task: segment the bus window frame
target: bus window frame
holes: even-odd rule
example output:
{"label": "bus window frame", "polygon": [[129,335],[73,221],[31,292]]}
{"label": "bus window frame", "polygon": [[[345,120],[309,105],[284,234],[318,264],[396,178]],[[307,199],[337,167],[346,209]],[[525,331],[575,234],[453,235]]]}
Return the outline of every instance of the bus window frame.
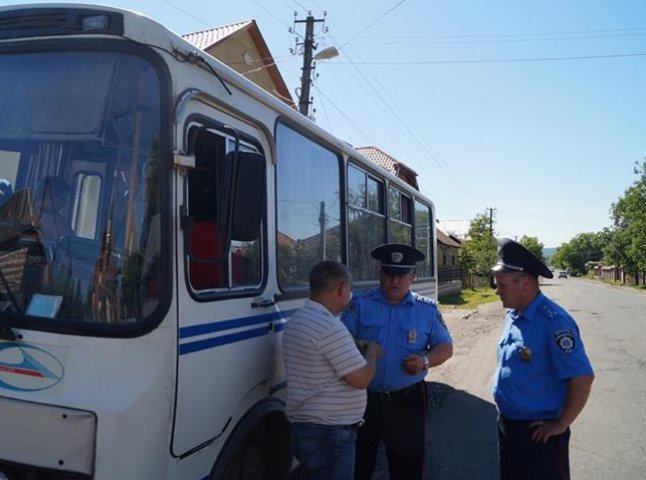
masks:
{"label": "bus window frame", "polygon": [[[58,38],[48,37],[44,39],[8,41],[0,43],[0,55],[11,54],[71,52],[104,52],[133,55],[140,58],[149,65],[157,75],[160,101],[160,156],[159,161],[163,180],[160,184],[160,192],[161,232],[170,232],[172,224],[170,216],[172,191],[170,185],[172,173],[172,152],[171,133],[173,129],[172,98],[172,84],[170,70],[167,63],[155,49],[135,42],[109,38],[85,38],[71,37]],[[153,312],[147,316],[131,323],[113,324],[90,322],[81,322],[58,319],[54,322],[47,318],[32,316],[6,314],[12,327],[62,334],[107,338],[133,338],[145,335],[156,329],[166,317],[172,301],[174,286],[171,275],[173,259],[168,255],[174,252],[172,235],[161,235],[161,255],[159,261],[162,283],[158,304]]]}
{"label": "bus window frame", "polygon": [[[185,288],[192,299],[199,303],[258,296],[266,287],[268,280],[268,275],[267,208],[263,210],[259,250],[261,257],[260,267],[261,271],[259,283],[253,286],[237,286],[199,290],[195,289],[191,284],[188,264],[189,254],[187,242],[184,242],[184,247],[182,252]],[[232,136],[225,131],[233,129],[224,123],[201,113],[193,113],[188,115],[184,121],[182,137],[189,156],[195,153],[189,149],[194,145],[190,132],[194,129],[203,129],[211,134],[222,136],[226,146]],[[254,147],[257,152],[265,156],[264,150],[260,141],[247,133],[237,130],[241,142]],[[188,175],[183,178],[184,188],[180,206],[183,211],[188,211],[189,201],[188,197],[189,191]],[[268,192],[266,188],[265,195],[265,203],[268,204]],[[231,251],[228,256],[230,262]],[[181,228],[190,228],[188,225]]]}
{"label": "bus window frame", "polygon": [[[383,236],[376,246],[387,242],[388,234],[388,221],[387,210],[388,206],[386,193],[388,190],[388,179],[384,176],[372,171],[365,165],[354,158],[350,157],[346,165],[346,182],[345,187],[347,195],[349,188],[347,181],[349,177],[347,173],[351,167],[365,175],[366,185],[366,206],[362,207],[352,204],[348,200],[346,203],[345,215],[348,222],[349,222],[348,210],[360,211],[380,219],[383,223]],[[369,204],[367,186],[370,179],[381,185],[381,203],[382,211],[371,210]],[[362,286],[369,286],[378,283],[378,275],[372,280],[354,280],[354,284]],[[351,261],[349,247],[350,249],[349,228],[348,230],[348,236],[346,245],[348,253],[346,258],[349,263]],[[368,255],[367,259],[370,259],[370,252],[366,252]]]}
{"label": "bus window frame", "polygon": [[[393,182],[388,182],[387,187],[386,199],[387,233],[388,242],[392,243],[393,241],[391,233],[391,222],[406,227],[410,227],[411,231],[411,238],[408,245],[414,246],[415,242],[414,227],[414,203],[415,195],[402,189],[396,184]],[[398,208],[399,218],[391,217],[390,198],[391,191],[395,191],[398,195]],[[404,212],[402,206],[402,198],[406,198],[409,203],[408,211],[410,224],[403,220],[401,218]]]}
{"label": "bus window frame", "polygon": [[[338,188],[339,192],[340,211],[339,213],[341,246],[340,250],[341,262],[347,264],[348,255],[347,250],[347,214],[346,209],[347,199],[346,184],[347,180],[346,173],[347,157],[337,146],[316,135],[310,130],[286,117],[278,115],[274,124],[274,138],[276,153],[276,165],[280,160],[278,156],[278,129],[280,124],[332,153],[337,159],[339,178]],[[308,285],[286,287],[279,282],[278,267],[278,251],[276,247],[276,264],[275,275],[279,293],[275,295],[276,301],[288,300],[307,297],[309,293]],[[278,169],[277,165],[274,169],[274,205],[275,225],[274,240],[277,247],[278,244]]]}
{"label": "bus window frame", "polygon": [[[429,266],[429,276],[419,276],[418,280],[432,279],[436,277],[435,271],[437,262],[436,256],[437,240],[435,231],[434,208],[421,198],[417,196],[413,196],[413,235],[414,245],[417,249],[417,241],[416,232],[417,228],[416,215],[416,206],[418,204],[424,207],[428,210],[429,225],[428,223],[429,231],[429,250],[428,254]],[[422,252],[426,255],[428,253]]]}

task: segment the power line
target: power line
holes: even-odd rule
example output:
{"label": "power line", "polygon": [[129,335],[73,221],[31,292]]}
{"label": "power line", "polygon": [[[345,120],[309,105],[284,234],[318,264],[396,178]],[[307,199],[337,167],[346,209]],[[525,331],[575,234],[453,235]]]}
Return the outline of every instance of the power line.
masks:
{"label": "power line", "polygon": [[584,60],[595,59],[624,58],[637,57],[646,56],[646,52],[640,52],[636,53],[599,55],[579,56],[552,57],[517,58],[509,59],[487,59],[449,60],[406,61],[385,61],[363,62],[354,62],[330,61],[329,65],[391,65],[396,66],[442,64],[476,64],[499,63],[539,62]]}
{"label": "power line", "polygon": [[378,17],[352,37],[339,47],[339,50],[343,49],[347,45],[357,38],[364,32],[372,27],[406,1],[407,0],[402,0]]}
{"label": "power line", "polygon": [[314,87],[327,101],[331,105],[332,105],[337,112],[354,128],[362,135],[366,138],[370,138],[370,136],[354,123],[344,112],[344,111],[331,101],[331,99],[324,94],[323,91],[314,85]]}
{"label": "power line", "polygon": [[285,22],[280,18],[261,4],[261,3],[256,0],[251,0],[253,4],[254,4],[260,8],[280,23],[289,28],[290,28],[290,25]]}
{"label": "power line", "polygon": [[[404,137],[408,137],[411,142],[416,145],[423,153],[443,170],[458,187],[469,195],[471,195],[470,190],[461,183],[440,158],[429,151],[430,144],[426,141],[421,141],[418,134],[414,131],[414,122],[411,122],[398,113],[397,104],[392,98],[388,90],[383,87],[376,76],[370,69],[366,69],[366,73],[371,75],[375,82],[381,89],[381,94],[360,68],[356,68],[357,73],[362,77],[363,81],[374,94],[377,100],[374,104],[381,104],[391,113],[387,117],[395,120],[395,125],[402,133]],[[430,178],[438,177],[425,168],[423,163],[417,165],[427,173]],[[436,183],[441,189],[446,185],[438,183]],[[352,98],[358,102],[356,95]],[[384,130],[390,134],[393,132]],[[345,55],[349,55],[348,50]],[[392,105],[388,103],[389,99]],[[416,170],[419,167],[415,166]]]}
{"label": "power line", "polygon": [[[581,30],[575,31],[538,32],[495,33],[475,34],[416,34],[394,35],[390,35],[389,38],[476,38],[499,37],[515,37],[538,36],[591,34],[599,33],[638,32],[645,31],[646,27],[629,27],[631,28],[608,29]],[[369,35],[365,37],[372,38]]]}
{"label": "power line", "polygon": [[354,42],[355,45],[450,45],[473,44],[491,44],[514,43],[539,42],[571,41],[576,40],[581,40],[597,38],[613,38],[631,36],[641,36],[646,35],[646,31],[620,34],[603,34],[565,37],[524,38],[493,39],[471,40],[436,40],[420,41],[419,39],[411,38],[410,41],[394,41],[388,37],[380,37],[380,41],[376,41],[372,42],[368,41]]}
{"label": "power line", "polygon": [[190,12],[172,2],[168,0],[161,0],[165,3],[193,19],[199,23],[207,27],[207,28],[211,27],[210,25],[205,22],[204,21],[204,20],[194,15]]}

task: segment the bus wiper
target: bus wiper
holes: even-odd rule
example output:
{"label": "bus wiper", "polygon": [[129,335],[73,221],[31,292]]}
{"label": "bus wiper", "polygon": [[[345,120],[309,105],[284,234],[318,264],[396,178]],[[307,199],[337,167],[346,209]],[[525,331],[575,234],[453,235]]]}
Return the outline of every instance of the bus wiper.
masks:
{"label": "bus wiper", "polygon": [[16,341],[18,339],[8,323],[5,317],[4,318],[0,312],[0,339],[12,341]]}
{"label": "bus wiper", "polygon": [[[17,338],[7,320],[3,315],[3,312],[0,312],[0,338],[6,340],[15,341]],[[7,298],[8,297],[16,312],[20,312],[20,308],[18,303],[4,274],[0,266],[0,279],[5,290]]]}

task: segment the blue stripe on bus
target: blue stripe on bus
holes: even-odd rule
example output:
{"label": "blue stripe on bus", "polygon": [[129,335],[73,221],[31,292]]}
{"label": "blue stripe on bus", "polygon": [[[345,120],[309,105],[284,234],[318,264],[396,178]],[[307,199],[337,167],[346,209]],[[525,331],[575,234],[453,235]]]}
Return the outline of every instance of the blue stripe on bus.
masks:
{"label": "blue stripe on bus", "polygon": [[[180,339],[235,328],[259,324],[290,317],[297,309],[292,309],[258,316],[246,317],[224,321],[198,325],[181,328],[179,335]],[[179,354],[182,355],[217,347],[265,335],[270,332],[268,324],[258,328],[186,343],[179,346]],[[274,324],[274,330],[277,332],[284,330],[285,322]]]}
{"label": "blue stripe on bus", "polygon": [[289,317],[297,310],[295,309],[291,310],[274,312],[267,314],[255,316],[238,318],[224,321],[214,322],[180,328],[179,337],[180,339],[236,328],[262,323]]}
{"label": "blue stripe on bus", "polygon": [[265,335],[269,333],[268,325],[258,328],[212,338],[180,345],[179,350],[180,355],[191,353],[216,347],[227,344],[234,343],[240,341]]}

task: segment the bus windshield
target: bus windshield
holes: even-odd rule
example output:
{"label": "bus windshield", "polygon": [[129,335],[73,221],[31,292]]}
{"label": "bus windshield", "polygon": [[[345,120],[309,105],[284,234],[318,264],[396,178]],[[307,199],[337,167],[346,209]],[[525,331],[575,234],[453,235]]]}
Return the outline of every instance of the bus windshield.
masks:
{"label": "bus windshield", "polygon": [[4,53],[0,51],[0,209],[0,313],[9,323],[46,322],[49,329],[65,324],[104,324],[121,326],[142,320],[155,310],[159,302],[161,242],[160,210],[161,206],[160,175],[161,88],[157,71],[141,57],[128,53],[101,51],[85,51]]}

